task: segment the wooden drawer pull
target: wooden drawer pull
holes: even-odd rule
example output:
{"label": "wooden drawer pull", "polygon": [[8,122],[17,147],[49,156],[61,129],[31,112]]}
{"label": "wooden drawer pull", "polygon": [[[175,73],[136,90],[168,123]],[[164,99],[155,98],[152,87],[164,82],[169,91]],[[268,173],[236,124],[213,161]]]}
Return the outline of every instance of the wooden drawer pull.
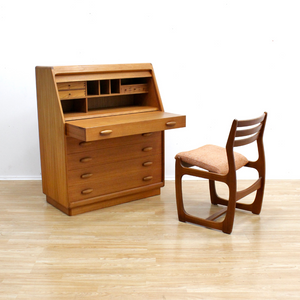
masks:
{"label": "wooden drawer pull", "polygon": [[85,173],[87,174],[82,174],[81,177],[82,179],[86,179],[91,177],[93,174],[91,173]]}
{"label": "wooden drawer pull", "polygon": [[84,163],[89,162],[93,159],[90,157],[86,157],[81,159],[80,158],[80,162]]}
{"label": "wooden drawer pull", "polygon": [[147,176],[143,178],[143,181],[148,181],[152,180],[153,176]]}
{"label": "wooden drawer pull", "polygon": [[100,132],[100,135],[108,135],[112,133],[112,130],[104,130]]}
{"label": "wooden drawer pull", "polygon": [[152,161],[146,161],[148,162],[144,162],[143,165],[144,166],[148,167],[146,166],[150,166],[154,163]]}
{"label": "wooden drawer pull", "polygon": [[93,189],[91,188],[83,190],[82,189],[81,194],[85,195],[88,194],[89,194],[93,192]]}
{"label": "wooden drawer pull", "polygon": [[170,126],[169,127],[177,125],[176,124],[176,122],[174,121],[170,121],[166,123],[166,126]]}
{"label": "wooden drawer pull", "polygon": [[92,144],[92,142],[83,142],[85,141],[81,142],[80,141],[79,145],[84,147],[88,146]]}
{"label": "wooden drawer pull", "polygon": [[144,152],[148,152],[153,150],[153,148],[151,147],[146,147],[141,150]]}
{"label": "wooden drawer pull", "polygon": [[152,135],[154,133],[150,132],[149,133],[145,133],[141,135],[144,137],[147,137]]}

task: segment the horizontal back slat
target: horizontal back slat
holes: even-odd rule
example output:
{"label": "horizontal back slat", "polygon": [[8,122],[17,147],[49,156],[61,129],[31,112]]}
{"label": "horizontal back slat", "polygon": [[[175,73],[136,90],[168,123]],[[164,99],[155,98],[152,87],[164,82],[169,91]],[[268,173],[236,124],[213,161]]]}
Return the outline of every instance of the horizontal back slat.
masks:
{"label": "horizontal back slat", "polygon": [[254,135],[250,137],[242,139],[235,140],[234,143],[234,147],[237,147],[246,145],[251,143],[255,141],[259,135],[259,132]]}
{"label": "horizontal back slat", "polygon": [[248,129],[242,130],[237,130],[236,133],[236,137],[248,136],[258,132],[261,129],[262,125],[263,124],[259,124],[258,126]]}
{"label": "horizontal back slat", "polygon": [[266,115],[262,115],[262,116],[255,119],[248,120],[244,120],[238,121],[238,122],[237,126],[240,127],[251,126],[259,123],[263,121],[265,116]]}

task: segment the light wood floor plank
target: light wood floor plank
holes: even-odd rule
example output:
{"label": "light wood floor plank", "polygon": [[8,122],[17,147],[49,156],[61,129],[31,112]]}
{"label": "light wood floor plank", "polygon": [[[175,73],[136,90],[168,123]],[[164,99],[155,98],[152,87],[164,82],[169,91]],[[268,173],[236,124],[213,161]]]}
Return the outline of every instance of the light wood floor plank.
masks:
{"label": "light wood floor plank", "polygon": [[[41,181],[0,181],[0,299],[72,299],[109,299],[152,300],[165,299],[169,300],[196,299],[300,299],[300,180],[283,181],[269,180],[267,184],[262,212],[260,216],[237,210],[233,231],[231,235],[197,226],[178,222],[175,202],[174,181],[167,181],[161,195],[154,197],[71,217],[65,215],[45,202],[45,196],[41,193]],[[217,209],[208,202],[208,187],[206,181],[184,181],[184,187],[187,209],[202,215],[209,214]],[[226,194],[226,188],[219,186],[220,194]]]}

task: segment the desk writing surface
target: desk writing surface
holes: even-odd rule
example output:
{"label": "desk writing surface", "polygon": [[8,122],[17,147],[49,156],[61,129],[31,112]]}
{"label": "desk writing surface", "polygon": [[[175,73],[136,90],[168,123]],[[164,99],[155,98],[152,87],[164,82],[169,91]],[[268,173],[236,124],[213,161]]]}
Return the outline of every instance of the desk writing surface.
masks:
{"label": "desk writing surface", "polygon": [[[66,122],[66,135],[85,141],[90,141],[108,138],[112,138],[148,132],[165,130],[183,127],[185,127],[185,116],[159,111],[143,113],[107,117],[93,118]],[[101,132],[110,130],[110,133],[101,135]]]}

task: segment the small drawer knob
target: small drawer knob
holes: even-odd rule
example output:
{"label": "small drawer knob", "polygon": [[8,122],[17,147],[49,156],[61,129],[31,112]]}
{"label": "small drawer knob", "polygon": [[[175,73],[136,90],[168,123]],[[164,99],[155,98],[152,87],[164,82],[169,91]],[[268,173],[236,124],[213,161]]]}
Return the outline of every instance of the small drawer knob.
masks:
{"label": "small drawer knob", "polygon": [[103,136],[107,135],[110,135],[112,132],[112,130],[104,130],[100,132],[100,135],[105,135]]}
{"label": "small drawer knob", "polygon": [[148,181],[152,180],[153,176],[147,176],[143,178],[143,181]]}
{"label": "small drawer knob", "polygon": [[148,162],[144,162],[143,165],[143,166],[148,167],[146,166],[150,166],[154,163],[151,161],[146,161]]}
{"label": "small drawer knob", "polygon": [[176,122],[174,121],[170,121],[166,123],[166,126],[171,127],[176,125]]}
{"label": "small drawer knob", "polygon": [[93,159],[90,157],[85,157],[81,159],[80,158],[80,162],[84,163],[89,162]]}
{"label": "small drawer knob", "polygon": [[84,173],[86,174],[82,174],[81,177],[82,179],[86,179],[91,177],[93,174],[91,173]]}
{"label": "small drawer knob", "polygon": [[151,132],[147,133],[143,133],[142,136],[145,137],[151,136],[153,133]]}
{"label": "small drawer knob", "polygon": [[143,152],[147,152],[152,151],[153,148],[151,147],[146,147],[142,149]]}
{"label": "small drawer knob", "polygon": [[92,142],[88,142],[82,141],[84,142],[80,142],[79,145],[83,147],[89,146],[93,143]]}
{"label": "small drawer knob", "polygon": [[82,189],[81,194],[85,195],[88,194],[89,194],[93,192],[93,189],[91,188],[83,190]]}

